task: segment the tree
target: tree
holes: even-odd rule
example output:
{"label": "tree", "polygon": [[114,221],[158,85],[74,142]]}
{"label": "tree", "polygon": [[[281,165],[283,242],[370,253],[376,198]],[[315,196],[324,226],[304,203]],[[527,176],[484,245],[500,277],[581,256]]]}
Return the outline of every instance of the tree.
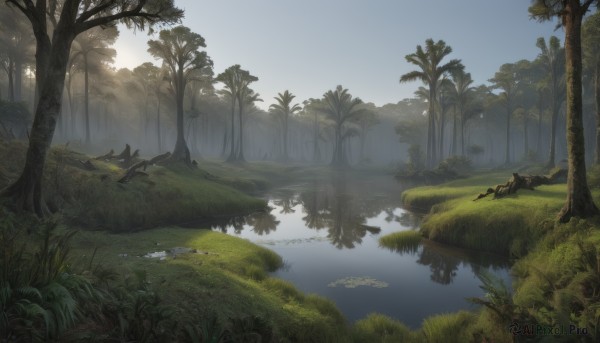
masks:
{"label": "tree", "polygon": [[505,106],[506,112],[506,138],[505,161],[506,166],[510,163],[510,128],[511,118],[513,114],[515,98],[518,91],[518,81],[516,73],[516,65],[507,63],[502,65],[499,71],[495,73],[494,78],[490,79],[493,88],[501,90],[500,96]]}
{"label": "tree", "polygon": [[15,7],[25,14],[31,24],[36,40],[36,82],[39,98],[31,131],[25,164],[20,177],[2,192],[3,196],[9,198],[16,209],[32,212],[42,217],[47,210],[42,199],[42,178],[47,152],[50,146],[60,111],[67,64],[72,43],[76,36],[94,27],[114,25],[120,21],[141,29],[157,23],[174,23],[182,17],[183,12],[174,6],[173,0],[116,0],[112,1],[94,0],[87,1],[77,0],[64,0],[59,7],[57,1],[7,0],[6,3]]}
{"label": "tree", "polygon": [[184,110],[183,105],[186,86],[191,79],[194,73],[198,73],[209,78],[212,74],[212,62],[206,53],[197,50],[201,47],[206,47],[204,39],[201,35],[193,32],[188,28],[184,26],[178,26],[169,30],[162,30],[159,36],[159,40],[152,40],[148,41],[148,52],[157,58],[162,59],[165,66],[168,71],[175,100],[177,109],[177,137],[175,147],[171,156],[172,161],[182,161],[191,167],[191,159],[189,149],[185,140],[184,127]]}
{"label": "tree", "polygon": [[582,20],[592,3],[598,8],[598,0],[586,0],[582,2],[578,0],[533,0],[529,10],[532,17],[542,21],[549,20],[554,17],[558,18],[565,31],[566,92],[567,112],[567,141],[568,161],[567,194],[566,202],[559,214],[559,220],[566,223],[572,216],[585,218],[599,213],[598,209],[594,203],[587,183],[582,108],[582,61],[581,32]]}
{"label": "tree", "polygon": [[541,51],[538,57],[541,61],[547,74],[547,83],[550,91],[551,109],[551,135],[550,150],[547,165],[548,168],[553,168],[555,165],[557,122],[560,105],[564,98],[560,95],[564,93],[564,89],[561,89],[561,85],[564,84],[564,49],[561,48],[559,39],[555,36],[551,36],[547,44],[543,37],[538,38],[536,45]]}
{"label": "tree", "polygon": [[[400,77],[400,83],[420,80],[426,84],[429,88],[429,99],[437,99],[437,89],[438,81],[444,74],[454,72],[464,68],[460,60],[455,59],[451,60],[447,63],[440,65],[443,59],[452,52],[452,48],[442,40],[435,42],[431,39],[426,40],[425,51],[419,44],[415,53],[410,54],[405,57],[408,62],[418,66],[420,70],[416,70],[405,74]],[[426,158],[427,168],[431,168],[437,163],[436,152],[435,121],[435,101],[430,101],[429,103]]]}
{"label": "tree", "polygon": [[582,38],[583,58],[584,66],[589,70],[593,76],[594,99],[595,103],[596,121],[595,159],[595,164],[600,164],[600,13],[596,13],[589,16],[583,24],[582,31]]}
{"label": "tree", "polygon": [[473,89],[472,85],[473,81],[470,73],[467,73],[462,70],[459,70],[451,74],[454,88],[452,88],[451,95],[456,109],[454,117],[452,145],[452,155],[455,156],[457,152],[457,114],[460,119],[460,137],[461,155],[465,156],[464,130],[466,122],[466,110],[472,98]]}
{"label": "tree", "polygon": [[93,62],[100,63],[104,60],[111,61],[116,55],[116,50],[107,47],[114,43],[118,36],[119,32],[115,27],[103,28],[95,27],[77,36],[74,41],[73,50],[74,51],[73,58],[82,60],[84,73],[84,104],[85,126],[85,142],[87,146],[91,143],[89,117],[89,73],[91,66],[92,53],[98,58]]}
{"label": "tree", "polygon": [[238,151],[235,159],[239,162],[244,162],[245,160],[243,153],[243,123],[244,109],[249,105],[253,105],[257,101],[263,101],[259,98],[259,94],[254,92],[253,90],[249,88],[249,84],[253,82],[258,81],[258,77],[251,75],[248,71],[240,69],[237,80],[238,82],[236,87],[237,91],[236,98],[237,96],[239,123],[239,130]]}
{"label": "tree", "polygon": [[30,61],[34,53],[33,44],[35,41],[31,28],[26,21],[22,14],[8,7],[4,7],[0,9],[0,63],[7,74],[8,78],[9,101],[22,101],[22,84],[23,66]]}
{"label": "tree", "polygon": [[333,153],[331,165],[335,167],[344,167],[348,165],[347,157],[344,152],[343,143],[348,134],[345,125],[348,121],[362,113],[362,109],[358,106],[363,103],[359,98],[355,98],[345,89],[339,84],[335,90],[328,90],[323,96],[323,100],[325,107],[321,109],[328,117],[334,121],[335,136]]}
{"label": "tree", "polygon": [[[161,99],[163,96],[163,89],[166,83],[166,78],[168,71],[166,68],[161,68],[156,66],[150,62],[147,62],[133,69],[133,75],[137,78],[140,85],[144,90],[145,94],[145,107],[151,95],[154,97],[156,104],[156,123],[157,145],[159,154],[162,150],[161,131],[160,111],[161,109]],[[147,115],[144,129],[146,133],[147,128],[148,114]]]}
{"label": "tree", "polygon": [[283,94],[278,92],[278,96],[273,98],[278,102],[270,106],[270,110],[271,108],[282,116],[283,128],[283,160],[286,161],[289,159],[288,150],[288,128],[289,116],[301,110],[301,106],[298,104],[292,104],[292,102],[295,97],[292,93],[287,90],[285,90]]}
{"label": "tree", "polygon": [[[227,162],[244,161],[242,146],[243,128],[242,116],[244,107],[249,100],[258,101],[263,101],[258,99],[258,93],[253,100],[254,92],[248,88],[249,84],[258,80],[256,76],[251,75],[247,70],[243,70],[240,65],[236,64],[228,68],[223,72],[217,76],[215,80],[224,84],[225,88],[219,91],[219,93],[229,98],[231,102],[231,150]],[[236,152],[235,141],[235,107],[236,103],[238,104],[239,116],[239,133],[238,152]],[[239,153],[241,150],[241,156]]]}

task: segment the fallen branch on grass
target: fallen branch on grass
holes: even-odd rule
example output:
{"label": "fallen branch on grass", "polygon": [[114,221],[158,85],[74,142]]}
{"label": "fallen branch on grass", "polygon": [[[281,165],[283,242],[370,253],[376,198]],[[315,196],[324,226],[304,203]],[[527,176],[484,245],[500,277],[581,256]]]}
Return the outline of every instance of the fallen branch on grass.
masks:
{"label": "fallen branch on grass", "polygon": [[564,169],[560,169],[548,176],[541,176],[537,175],[531,176],[521,176],[517,173],[513,173],[513,175],[505,184],[497,185],[493,188],[488,188],[486,193],[481,193],[472,201],[475,201],[485,197],[491,194],[494,194],[494,199],[500,198],[517,192],[518,190],[523,188],[532,190],[541,185],[546,185],[559,183],[563,181],[564,176],[566,176],[566,172]]}
{"label": "fallen branch on grass", "polygon": [[[148,176],[148,174],[144,172],[148,166],[150,166],[162,161],[170,157],[171,153],[169,152],[156,156],[149,160],[143,160],[135,164],[128,168],[125,174],[122,178],[117,181],[120,183],[125,183],[130,181],[133,177],[138,176]],[[141,167],[144,171],[138,171]]]}

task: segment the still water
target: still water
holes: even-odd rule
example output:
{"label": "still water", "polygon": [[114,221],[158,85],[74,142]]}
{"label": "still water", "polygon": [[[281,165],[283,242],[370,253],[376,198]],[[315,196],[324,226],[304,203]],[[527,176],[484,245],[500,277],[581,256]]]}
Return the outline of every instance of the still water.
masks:
{"label": "still water", "polygon": [[359,177],[339,173],[326,180],[319,180],[275,190],[266,195],[270,211],[231,219],[226,222],[214,225],[213,229],[246,239],[275,251],[284,259],[286,265],[272,275],[289,281],[305,293],[315,293],[333,300],[349,320],[355,321],[375,311],[400,320],[413,328],[419,327],[428,315],[476,308],[464,298],[483,296],[478,275],[485,270],[502,279],[506,285],[510,285],[509,267],[506,261],[493,256],[471,253],[426,241],[413,252],[395,252],[379,246],[378,238],[396,231],[418,229],[419,217],[401,208],[400,195],[403,187],[390,176]]}

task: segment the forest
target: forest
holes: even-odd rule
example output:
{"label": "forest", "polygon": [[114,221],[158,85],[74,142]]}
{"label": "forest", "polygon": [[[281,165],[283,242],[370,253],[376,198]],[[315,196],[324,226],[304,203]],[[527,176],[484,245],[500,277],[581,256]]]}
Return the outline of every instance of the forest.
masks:
{"label": "forest", "polygon": [[[595,342],[600,340],[600,76],[600,2],[595,0],[531,0],[526,14],[533,21],[558,23],[553,35],[532,41],[537,57],[504,62],[489,72],[487,82],[476,83],[469,64],[443,39],[426,38],[397,64],[409,68],[394,74],[398,84],[414,87],[414,94],[396,102],[377,105],[344,85],[313,84],[318,97],[301,99],[295,92],[293,79],[272,98],[257,93],[263,77],[241,63],[218,69],[211,55],[211,42],[181,22],[189,11],[173,0],[6,0],[0,7],[0,337],[0,342],[379,342]],[[143,62],[133,68],[116,68],[116,43],[123,30],[139,30],[153,62]]]}

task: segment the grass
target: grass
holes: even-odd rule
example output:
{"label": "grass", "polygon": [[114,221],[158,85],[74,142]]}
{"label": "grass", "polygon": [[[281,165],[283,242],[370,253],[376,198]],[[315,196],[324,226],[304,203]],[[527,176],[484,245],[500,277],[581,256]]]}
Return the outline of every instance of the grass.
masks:
{"label": "grass", "polygon": [[422,336],[419,332],[411,331],[406,325],[401,322],[380,314],[374,313],[367,316],[367,317],[356,322],[352,330],[354,342],[358,343],[365,342],[380,342],[385,343],[408,342],[425,342]]}
{"label": "grass", "polygon": [[[74,263],[89,264],[94,253],[93,264],[101,264],[112,268],[121,275],[132,275],[139,270],[146,270],[148,281],[166,303],[175,306],[183,317],[206,318],[215,315],[221,323],[233,318],[252,316],[264,319],[272,326],[277,337],[304,342],[342,342],[348,339],[347,325],[343,316],[331,301],[312,295],[304,295],[288,282],[269,277],[267,273],[282,265],[282,259],[270,250],[255,245],[245,240],[208,230],[176,228],[171,227],[124,234],[83,231],[78,233],[73,240]],[[168,249],[175,247],[190,247],[204,253],[185,254],[163,260],[140,257],[149,252]]]}
{"label": "grass", "polygon": [[465,311],[459,311],[459,312],[448,314],[442,314],[429,317],[423,321],[422,330],[425,337],[425,341],[429,343],[457,343],[468,342],[473,338],[470,326],[474,319],[475,314]]}
{"label": "grass", "polygon": [[416,207],[429,210],[429,214],[424,218],[421,228],[422,234],[429,239],[462,248],[487,251],[514,257],[522,256],[534,246],[536,241],[553,225],[552,216],[563,205],[566,194],[566,184],[539,186],[535,191],[521,190],[514,195],[494,200],[491,196],[475,201],[476,196],[489,187],[506,181],[510,177],[505,173],[481,174],[471,178],[458,180],[435,187],[420,187],[408,190],[402,194],[403,201],[409,209]]}
{"label": "grass", "polygon": [[415,230],[408,230],[404,231],[397,232],[381,237],[379,241],[380,246],[385,247],[391,250],[400,252],[411,253],[416,252],[422,240],[422,236],[420,232]]}
{"label": "grass", "polygon": [[485,192],[487,188],[497,184],[504,183],[508,178],[506,173],[498,173],[487,173],[478,175],[464,179],[460,179],[445,183],[440,185],[419,187],[407,190],[402,193],[402,203],[408,208],[417,212],[426,213],[435,205],[450,200],[467,196],[472,196],[474,199],[477,194]]}

